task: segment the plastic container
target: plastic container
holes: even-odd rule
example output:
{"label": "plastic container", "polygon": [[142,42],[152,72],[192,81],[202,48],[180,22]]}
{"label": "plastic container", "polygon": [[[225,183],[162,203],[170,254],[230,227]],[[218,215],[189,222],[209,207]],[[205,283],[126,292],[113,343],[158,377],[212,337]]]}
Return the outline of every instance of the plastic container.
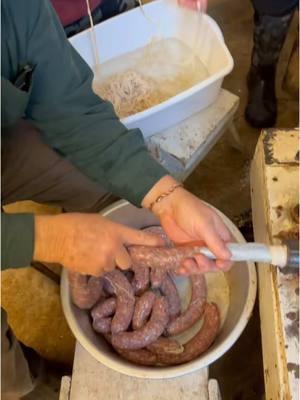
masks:
{"label": "plastic container", "polygon": [[[204,353],[194,360],[183,365],[164,367],[144,367],[133,364],[120,357],[107,343],[104,338],[93,331],[88,313],[74,306],[71,301],[66,271],[63,271],[61,285],[61,294],[63,309],[68,323],[77,340],[93,357],[106,366],[120,373],[135,377],[153,379],[173,378],[201,369],[211,364],[229,350],[242,333],[251,315],[255,300],[257,283],[255,265],[251,262],[241,262],[234,265],[230,271],[224,274],[218,273],[212,273],[205,276],[208,283],[208,299],[217,303],[220,308],[222,325],[219,333],[213,345]],[[114,221],[136,228],[142,228],[153,225],[158,224],[156,217],[147,210],[137,208],[125,201],[119,201],[105,209],[101,214]],[[177,278],[176,283],[183,302],[189,301],[189,286],[186,278]],[[243,236],[229,219],[219,212],[219,214],[230,230],[235,240],[240,243],[245,243]],[[222,281],[216,277],[220,274],[224,277]],[[222,295],[225,288],[226,296]]]}
{"label": "plastic container", "polygon": [[[195,52],[209,72],[208,78],[187,90],[159,104],[141,112],[125,118],[121,120],[127,128],[140,128],[145,138],[174,125],[196,113],[213,103],[219,93],[223,79],[233,69],[233,60],[224,42],[222,32],[214,20],[207,15],[203,15],[200,22],[199,39],[195,48]],[[96,35],[100,59],[100,63],[137,49],[146,46],[153,35],[157,34],[154,24],[147,20],[138,6],[137,8],[114,17],[95,26]],[[194,45],[199,19],[198,13],[178,6],[176,0],[158,0],[144,6],[145,14],[160,25],[160,34],[164,37],[175,37],[191,47]],[[73,36],[70,41],[74,47],[91,67],[95,64],[91,41],[90,29]]]}

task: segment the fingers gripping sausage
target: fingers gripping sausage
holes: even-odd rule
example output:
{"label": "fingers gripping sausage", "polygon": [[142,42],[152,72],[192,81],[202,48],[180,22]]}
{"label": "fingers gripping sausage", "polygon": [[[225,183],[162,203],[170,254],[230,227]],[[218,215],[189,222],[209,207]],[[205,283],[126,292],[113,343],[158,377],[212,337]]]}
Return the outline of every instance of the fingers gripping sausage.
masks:
{"label": "fingers gripping sausage", "polygon": [[206,300],[207,296],[207,289],[205,280],[204,275],[194,275],[190,278],[192,289],[191,300],[189,305],[185,311],[180,315],[172,321],[171,320],[167,327],[166,332],[168,336],[176,335],[190,328],[196,322],[200,319],[203,313]]}
{"label": "fingers gripping sausage", "polygon": [[148,345],[156,340],[164,331],[167,325],[168,321],[168,303],[164,297],[157,297],[155,300],[150,318],[148,322],[141,328],[132,332],[122,332],[118,334],[112,334],[112,342],[113,346],[120,349],[133,350],[140,349]]}
{"label": "fingers gripping sausage", "polygon": [[136,300],[135,308],[132,321],[132,326],[133,330],[135,330],[139,329],[144,325],[151,313],[155,300],[156,297],[154,293],[150,291],[146,291],[141,297]]}
{"label": "fingers gripping sausage", "polygon": [[181,308],[181,304],[179,295],[175,284],[169,274],[166,274],[165,277],[160,286],[160,290],[162,293],[166,298],[168,302],[169,310],[170,320],[172,320],[180,314]]}
{"label": "fingers gripping sausage", "polygon": [[166,248],[167,247],[171,247],[173,244],[173,242],[169,239],[167,235],[163,229],[160,225],[155,225],[157,226],[152,226],[142,229],[145,231],[149,233],[155,234],[159,236],[164,240]]}
{"label": "fingers gripping sausage", "polygon": [[132,268],[134,272],[134,276],[132,281],[131,284],[133,288],[135,294],[141,294],[147,290],[149,285],[149,268],[141,268],[138,266],[136,266]]}
{"label": "fingers gripping sausage", "polygon": [[76,272],[69,272],[68,275],[69,282],[71,295],[72,300],[75,305],[82,309],[89,309],[94,306],[101,296],[103,287],[103,282],[101,278],[90,276],[80,274]]}
{"label": "fingers gripping sausage", "polygon": [[121,332],[126,331],[129,326],[131,322],[134,310],[135,299],[132,287],[129,282],[127,278],[117,269],[116,269],[104,275],[103,279],[111,284],[117,299],[116,310],[115,314],[112,320],[111,326],[111,330],[113,334]]}
{"label": "fingers gripping sausage", "polygon": [[157,354],[157,361],[162,364],[171,365],[176,365],[191,361],[197,357],[209,348],[215,339],[219,330],[220,326],[220,316],[218,308],[215,303],[208,303],[205,305],[204,316],[204,321],[202,326],[198,333],[190,340],[184,345],[184,351],[180,354],[173,354],[161,353]]}

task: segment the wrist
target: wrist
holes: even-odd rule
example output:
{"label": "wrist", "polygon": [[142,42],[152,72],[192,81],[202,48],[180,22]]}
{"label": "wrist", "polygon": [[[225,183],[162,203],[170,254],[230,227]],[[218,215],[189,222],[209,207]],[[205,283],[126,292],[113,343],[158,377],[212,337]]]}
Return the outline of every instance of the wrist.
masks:
{"label": "wrist", "polygon": [[169,175],[166,175],[157,182],[147,194],[144,198],[142,202],[142,206],[152,211],[155,215],[160,216],[164,209],[169,208],[169,207],[175,192],[182,189],[182,184]]}
{"label": "wrist", "polygon": [[60,251],[63,247],[62,239],[61,235],[57,234],[62,230],[59,228],[60,224],[61,215],[35,215],[35,233],[34,250],[33,259],[37,261],[42,261],[52,263],[59,262],[60,258]]}

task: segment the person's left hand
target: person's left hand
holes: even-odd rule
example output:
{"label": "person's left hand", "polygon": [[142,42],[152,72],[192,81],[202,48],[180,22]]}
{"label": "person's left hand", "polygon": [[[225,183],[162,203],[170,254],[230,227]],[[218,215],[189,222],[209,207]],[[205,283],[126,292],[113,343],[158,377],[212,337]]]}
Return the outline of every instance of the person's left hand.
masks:
{"label": "person's left hand", "polygon": [[[208,247],[216,257],[216,261],[210,260],[202,254],[195,255],[194,259],[186,259],[177,273],[184,274],[201,273],[216,270],[227,270],[231,267],[233,263],[229,261],[231,254],[225,244],[233,239],[228,229],[220,217],[214,210],[188,191],[182,188],[177,188],[175,191],[153,206],[152,210],[159,218],[163,228],[171,240],[179,244],[190,242],[202,242],[204,246]],[[145,202],[149,204],[149,200],[157,198],[157,194],[167,190],[163,189],[169,187],[177,183],[173,178],[166,176],[159,182],[149,194]]]}

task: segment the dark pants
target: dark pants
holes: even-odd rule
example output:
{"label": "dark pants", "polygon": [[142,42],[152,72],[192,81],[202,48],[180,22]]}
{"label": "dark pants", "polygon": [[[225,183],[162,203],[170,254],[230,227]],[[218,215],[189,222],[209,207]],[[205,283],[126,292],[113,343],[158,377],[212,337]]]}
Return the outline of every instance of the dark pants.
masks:
{"label": "dark pants", "polygon": [[23,200],[30,200],[42,203],[59,205],[68,211],[81,211],[88,212],[99,211],[107,202],[110,196],[104,189],[84,175],[72,164],[68,160],[64,159],[42,141],[40,134],[34,125],[22,119],[15,127],[2,131],[2,204],[10,203]]}
{"label": "dark pants", "polygon": [[298,0],[252,0],[252,3],[254,8],[257,13],[261,15],[276,16],[282,16],[289,13],[298,6]]}
{"label": "dark pants", "polygon": [[[58,205],[69,211],[96,212],[112,202],[112,197],[98,185],[87,178],[68,161],[61,157],[43,142],[37,129],[29,122],[22,120],[15,127],[2,131],[2,204],[25,200],[32,200],[37,202]],[[2,355],[1,359],[2,375],[1,399],[6,400],[18,399],[32,390],[33,385],[28,364],[25,358],[20,345],[9,328],[6,319],[6,313],[1,311],[1,343]]]}
{"label": "dark pants", "polygon": [[[137,6],[138,4],[137,0],[102,0],[101,4],[92,12],[92,16],[94,25],[95,25],[107,19],[129,10]],[[90,21],[88,15],[79,20],[74,22],[69,25],[65,26],[64,27],[67,37],[70,37],[86,29],[90,28]]]}

